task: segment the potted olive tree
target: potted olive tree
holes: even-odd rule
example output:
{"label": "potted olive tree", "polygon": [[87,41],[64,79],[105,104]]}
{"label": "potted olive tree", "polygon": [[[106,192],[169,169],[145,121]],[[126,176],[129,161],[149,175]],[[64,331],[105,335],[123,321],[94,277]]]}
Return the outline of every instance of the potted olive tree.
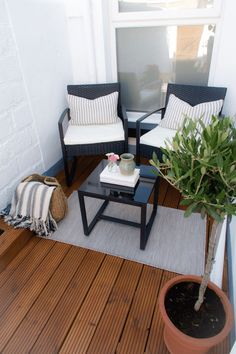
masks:
{"label": "potted olive tree", "polygon": [[236,214],[236,130],[232,120],[228,117],[221,119],[212,116],[212,124],[205,126],[201,119],[197,121],[186,118],[182,128],[176,134],[172,142],[167,142],[166,147],[162,149],[163,155],[163,162],[159,161],[155,153],[150,163],[156,167],[158,173],[172,185],[180,191],[183,197],[181,204],[186,206],[185,217],[190,216],[194,212],[200,212],[203,219],[206,215],[212,219],[212,225],[209,239],[207,260],[203,277],[189,276],[181,276],[171,279],[163,288],[160,294],[160,311],[165,324],[164,337],[166,345],[171,353],[207,353],[210,348],[224,339],[232,327],[233,318],[231,305],[222,290],[209,281],[210,275],[213,265],[221,229],[224,218]]}

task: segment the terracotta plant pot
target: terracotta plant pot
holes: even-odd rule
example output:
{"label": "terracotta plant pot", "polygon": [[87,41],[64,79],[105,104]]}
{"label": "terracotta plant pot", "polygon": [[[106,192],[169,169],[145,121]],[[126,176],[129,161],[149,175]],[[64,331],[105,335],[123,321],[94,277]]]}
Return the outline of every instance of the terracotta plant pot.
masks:
{"label": "terracotta plant pot", "polygon": [[171,354],[202,354],[207,353],[214,346],[218,344],[224,340],[229,333],[232,327],[233,323],[233,311],[230,303],[227,297],[222,290],[213,283],[209,282],[208,287],[216,293],[220,300],[223,306],[225,313],[226,319],[225,324],[222,330],[217,335],[207,338],[195,338],[187,335],[180,331],[172,322],[169,318],[165,308],[165,298],[168,291],[175,285],[179,283],[186,282],[192,282],[199,283],[201,282],[201,278],[197,276],[193,276],[178,276],[174,278],[167,282],[161,290],[160,294],[159,301],[160,312],[165,325],[164,330],[164,340],[166,345],[168,349]]}

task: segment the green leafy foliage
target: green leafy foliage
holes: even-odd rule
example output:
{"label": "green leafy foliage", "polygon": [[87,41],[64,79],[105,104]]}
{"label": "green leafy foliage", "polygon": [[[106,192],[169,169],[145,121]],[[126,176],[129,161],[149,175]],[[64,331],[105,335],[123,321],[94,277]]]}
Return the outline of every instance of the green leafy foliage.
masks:
{"label": "green leafy foliage", "polygon": [[219,222],[227,215],[236,215],[236,131],[232,119],[228,117],[221,119],[213,116],[211,125],[205,125],[201,119],[197,121],[186,118],[182,128],[178,131],[171,142],[166,143],[166,148],[162,148],[163,156],[163,162],[158,161],[156,154],[153,154],[153,159],[149,162],[157,168],[158,173],[170,183],[179,190],[184,198],[181,204],[188,206],[184,216],[188,216],[195,211],[200,211],[203,218],[206,213]]}

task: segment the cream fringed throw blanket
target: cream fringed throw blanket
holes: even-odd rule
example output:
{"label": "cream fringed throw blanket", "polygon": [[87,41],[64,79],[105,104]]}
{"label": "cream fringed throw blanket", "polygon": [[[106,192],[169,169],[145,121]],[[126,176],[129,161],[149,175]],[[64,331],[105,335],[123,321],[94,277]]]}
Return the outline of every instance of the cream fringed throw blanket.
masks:
{"label": "cream fringed throw blanket", "polygon": [[50,212],[49,207],[52,194],[56,186],[48,186],[39,182],[23,182],[18,185],[12,199],[11,207],[9,213],[5,215],[4,220],[9,224],[16,228],[28,228],[33,231],[42,236],[48,236],[57,229],[57,223],[53,218]]}

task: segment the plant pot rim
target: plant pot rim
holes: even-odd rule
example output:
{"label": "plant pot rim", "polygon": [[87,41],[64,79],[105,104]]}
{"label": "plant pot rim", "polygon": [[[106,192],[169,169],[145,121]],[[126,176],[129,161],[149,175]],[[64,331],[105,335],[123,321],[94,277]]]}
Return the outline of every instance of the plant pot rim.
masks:
{"label": "plant pot rim", "polygon": [[214,345],[220,342],[227,336],[231,329],[233,324],[233,312],[232,307],[227,297],[223,291],[217,286],[211,282],[208,283],[208,287],[215,292],[221,301],[226,315],[226,322],[223,328],[219,333],[214,336],[206,338],[197,338],[187,335],[178,329],[172,322],[169,318],[165,310],[165,297],[168,290],[176,284],[182,282],[191,281],[199,283],[201,282],[201,277],[193,275],[179,275],[169,280],[163,287],[160,292],[159,299],[159,307],[162,317],[165,317],[165,325],[169,327],[173,331],[177,332],[179,336],[182,336],[186,342],[193,343],[199,347],[204,346],[207,344]]}

